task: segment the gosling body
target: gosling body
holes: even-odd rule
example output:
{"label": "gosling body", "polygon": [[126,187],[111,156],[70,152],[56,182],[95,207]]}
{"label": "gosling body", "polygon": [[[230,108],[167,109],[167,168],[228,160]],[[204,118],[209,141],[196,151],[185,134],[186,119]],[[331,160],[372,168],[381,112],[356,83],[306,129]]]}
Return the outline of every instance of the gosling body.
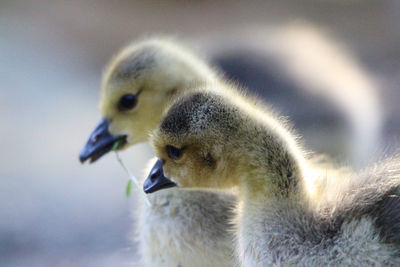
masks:
{"label": "gosling body", "polygon": [[235,258],[232,228],[232,221],[237,200],[236,195],[228,193],[209,191],[189,190],[173,188],[149,196],[152,205],[151,209],[142,204],[137,218],[138,228],[137,236],[140,244],[141,263],[147,266],[234,266]]}

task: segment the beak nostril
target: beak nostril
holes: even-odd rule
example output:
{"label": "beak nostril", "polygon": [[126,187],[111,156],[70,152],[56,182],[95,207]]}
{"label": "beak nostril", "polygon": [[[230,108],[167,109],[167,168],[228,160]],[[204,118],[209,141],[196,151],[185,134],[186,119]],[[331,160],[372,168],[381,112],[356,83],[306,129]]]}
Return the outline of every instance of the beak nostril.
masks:
{"label": "beak nostril", "polygon": [[153,172],[150,177],[152,181],[153,180],[156,179],[159,175],[160,177],[160,170],[156,170],[158,171]]}
{"label": "beak nostril", "polygon": [[97,134],[93,135],[92,140],[92,142],[96,142],[105,134],[99,133],[95,133]]}

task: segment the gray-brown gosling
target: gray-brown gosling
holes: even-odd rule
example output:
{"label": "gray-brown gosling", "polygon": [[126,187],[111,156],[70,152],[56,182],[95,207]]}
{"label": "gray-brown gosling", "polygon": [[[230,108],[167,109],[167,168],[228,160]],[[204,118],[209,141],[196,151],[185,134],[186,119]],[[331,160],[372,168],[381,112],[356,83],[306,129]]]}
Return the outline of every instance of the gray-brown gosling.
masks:
{"label": "gray-brown gosling", "polygon": [[[101,113],[103,118],[91,135],[80,156],[82,162],[88,159],[93,162],[111,150],[116,141],[120,141],[119,149],[123,149],[135,144],[148,140],[150,131],[158,125],[163,111],[169,103],[189,87],[206,82],[218,82],[218,77],[211,68],[199,58],[172,40],[162,39],[150,39],[135,43],[122,50],[108,65],[104,73],[100,104]],[[170,266],[175,267],[234,266],[234,256],[233,235],[230,229],[233,216],[233,209],[236,205],[236,198],[233,194],[220,192],[190,191],[173,188],[150,196],[152,207],[148,207],[142,203],[137,212],[138,231],[137,235],[142,266]]]}
{"label": "gray-brown gosling", "polygon": [[357,175],[351,173],[349,177],[322,177],[328,181],[324,183],[310,183],[315,177],[314,168],[300,148],[294,136],[285,125],[258,104],[245,98],[234,91],[215,89],[213,85],[187,93],[174,103],[151,137],[158,160],[144,184],[144,192],[153,192],[162,189],[166,183],[175,183],[182,188],[222,188],[238,186],[240,199],[236,221],[237,254],[239,263],[244,266],[400,266],[400,200],[399,196],[400,172],[398,159],[388,160]]}

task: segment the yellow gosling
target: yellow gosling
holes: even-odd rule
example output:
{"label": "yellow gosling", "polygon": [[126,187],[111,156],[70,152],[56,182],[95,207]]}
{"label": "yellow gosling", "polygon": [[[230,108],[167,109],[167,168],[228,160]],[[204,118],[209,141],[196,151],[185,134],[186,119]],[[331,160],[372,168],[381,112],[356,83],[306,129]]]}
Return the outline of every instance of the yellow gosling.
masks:
{"label": "yellow gosling", "polygon": [[[239,187],[239,201],[235,223],[236,229],[238,263],[244,266],[323,266],[327,265],[344,266],[400,266],[400,236],[400,167],[398,158],[389,159],[357,175],[343,172],[327,172],[324,182],[309,183],[308,180],[318,181],[314,176],[319,172],[300,147],[294,134],[289,131],[287,126],[259,104],[241,95],[234,90],[212,89],[217,85],[206,85],[184,95],[173,104],[153,134],[152,139],[158,160],[151,171],[144,185],[145,192],[154,192],[163,188],[166,183],[175,184],[182,188],[222,188]],[[337,183],[336,187],[328,187]]]}
{"label": "yellow gosling", "polygon": [[[81,161],[89,160],[94,162],[109,151],[118,140],[119,144],[118,149],[124,149],[132,145],[148,140],[150,131],[156,128],[164,111],[171,102],[189,88],[205,82],[219,83],[218,75],[201,59],[182,46],[169,39],[163,38],[154,38],[135,43],[122,50],[109,64],[104,72],[100,103],[102,119],[90,137],[80,156]],[[230,193],[195,190],[189,191],[173,188],[150,195],[151,209],[142,203],[135,214],[137,223],[137,238],[141,257],[141,266],[191,266],[195,267],[214,266],[230,267],[234,265],[234,241],[231,224],[233,217],[233,210],[236,205],[236,196]]]}

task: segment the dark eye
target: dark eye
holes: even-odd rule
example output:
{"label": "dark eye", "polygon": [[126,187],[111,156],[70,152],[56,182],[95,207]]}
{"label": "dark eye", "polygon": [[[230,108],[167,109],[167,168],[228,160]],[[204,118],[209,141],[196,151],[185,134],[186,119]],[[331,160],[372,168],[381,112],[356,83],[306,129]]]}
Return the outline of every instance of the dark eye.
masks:
{"label": "dark eye", "polygon": [[166,148],[168,156],[173,159],[177,159],[181,158],[182,154],[182,149],[180,149],[170,145],[167,145]]}
{"label": "dark eye", "polygon": [[137,96],[133,94],[127,94],[123,96],[122,96],[120,100],[119,101],[118,105],[118,109],[122,111],[126,111],[131,109],[135,107],[137,103]]}

